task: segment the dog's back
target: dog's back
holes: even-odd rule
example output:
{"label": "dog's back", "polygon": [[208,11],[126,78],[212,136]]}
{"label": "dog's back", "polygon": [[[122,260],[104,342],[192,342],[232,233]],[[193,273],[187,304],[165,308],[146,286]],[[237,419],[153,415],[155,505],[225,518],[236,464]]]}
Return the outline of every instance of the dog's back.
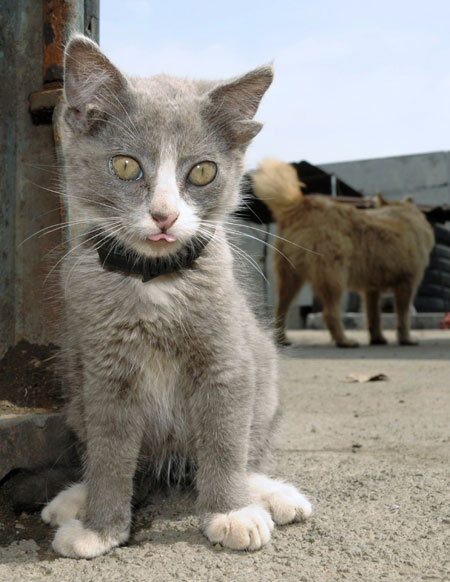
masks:
{"label": "dog's back", "polygon": [[364,229],[364,235],[361,242],[361,251],[366,259],[366,279],[364,288],[371,284],[382,290],[392,289],[396,285],[406,279],[411,281],[414,286],[418,285],[429,260],[429,255],[434,244],[434,237],[432,229],[422,212],[412,202],[393,202],[374,209],[361,212],[360,222]]}

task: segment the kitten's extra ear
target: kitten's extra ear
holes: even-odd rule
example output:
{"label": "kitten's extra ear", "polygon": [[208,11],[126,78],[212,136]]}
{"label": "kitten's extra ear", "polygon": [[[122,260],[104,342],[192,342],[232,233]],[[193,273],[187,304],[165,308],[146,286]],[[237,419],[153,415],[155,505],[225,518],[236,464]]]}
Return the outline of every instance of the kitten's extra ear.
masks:
{"label": "kitten's extra ear", "polygon": [[262,128],[262,124],[253,120],[263,95],[269,87],[273,79],[273,68],[269,64],[253,70],[242,76],[220,84],[209,92],[208,99],[207,115],[210,122],[216,125],[225,132],[227,138],[234,145],[245,145],[255,137]]}
{"label": "kitten's extra ear", "polygon": [[[117,95],[126,85],[126,79],[122,74],[109,60],[95,43],[83,35],[76,35],[71,38],[65,50],[64,75],[64,85],[66,102],[68,106],[66,113],[66,120],[74,130],[83,133],[88,133],[92,124],[107,112],[117,107]],[[97,110],[97,115],[93,114],[93,110]]]}

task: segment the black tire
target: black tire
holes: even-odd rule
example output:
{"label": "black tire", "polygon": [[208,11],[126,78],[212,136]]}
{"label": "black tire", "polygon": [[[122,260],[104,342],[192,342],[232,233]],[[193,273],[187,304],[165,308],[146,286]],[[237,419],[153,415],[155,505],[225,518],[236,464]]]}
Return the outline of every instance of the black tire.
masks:
{"label": "black tire", "polygon": [[449,248],[450,244],[450,230],[445,227],[438,225],[434,224],[433,227],[436,243],[441,243]]}
{"label": "black tire", "polygon": [[[423,283],[439,285],[445,288],[450,288],[450,272],[442,270],[435,269],[429,268],[424,275]],[[420,292],[420,286],[419,289]]]}
{"label": "black tire", "polygon": [[443,271],[450,274],[450,260],[440,256],[436,256],[432,254],[430,260],[428,267],[424,275],[424,281],[426,278],[428,270],[434,270]]}
{"label": "black tire", "polygon": [[435,256],[440,258],[444,258],[450,260],[450,246],[447,246],[441,243],[436,243],[432,251],[431,256]]}
{"label": "black tire", "polygon": [[415,308],[419,312],[444,312],[450,310],[450,230],[440,225],[433,225],[435,235],[436,243],[430,255],[430,261],[418,290],[414,303]]}
{"label": "black tire", "polygon": [[428,281],[420,286],[419,291],[421,297],[433,297],[442,298],[450,301],[450,288],[448,287],[430,283]]}
{"label": "black tire", "polygon": [[418,313],[442,313],[450,311],[450,301],[446,301],[442,298],[436,297],[429,297],[417,296],[414,302],[414,305]]}

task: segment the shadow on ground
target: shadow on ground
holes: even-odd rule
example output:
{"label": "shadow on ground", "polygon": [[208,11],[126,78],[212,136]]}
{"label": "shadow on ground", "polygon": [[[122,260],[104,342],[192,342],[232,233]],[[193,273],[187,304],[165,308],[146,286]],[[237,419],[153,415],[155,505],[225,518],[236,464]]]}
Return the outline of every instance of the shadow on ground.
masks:
{"label": "shadow on ground", "polygon": [[360,344],[358,348],[337,348],[332,344],[327,332],[311,330],[303,330],[301,331],[289,331],[287,335],[292,345],[278,348],[281,357],[294,358],[328,359],[335,360],[374,359],[379,360],[387,359],[422,360],[450,360],[450,330],[442,330],[428,331],[419,330],[412,333],[413,337],[419,341],[418,345],[412,346],[399,346],[396,342],[394,332],[388,330],[385,334],[389,344],[380,346],[369,346],[367,333],[363,331],[348,331],[349,338],[356,339]]}

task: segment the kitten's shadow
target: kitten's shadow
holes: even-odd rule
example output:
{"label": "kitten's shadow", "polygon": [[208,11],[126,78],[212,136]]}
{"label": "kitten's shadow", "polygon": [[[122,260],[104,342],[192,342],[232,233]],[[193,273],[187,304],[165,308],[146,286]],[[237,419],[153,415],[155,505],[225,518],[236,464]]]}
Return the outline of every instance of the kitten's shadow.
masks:
{"label": "kitten's shadow", "polygon": [[[126,545],[128,547],[137,547],[146,544],[150,546],[172,546],[181,543],[196,547],[202,546],[213,554],[219,552],[237,556],[236,551],[218,545],[214,545],[200,532],[200,521],[195,512],[195,492],[175,489],[169,489],[168,491],[155,493],[148,497],[146,503],[136,510],[131,532],[130,539]],[[246,552],[241,553],[237,553],[246,556]]]}
{"label": "kitten's shadow", "polygon": [[214,551],[213,547],[200,531],[199,520],[195,512],[195,492],[176,489],[171,489],[167,491],[159,491],[149,496],[146,501],[135,512],[130,538],[126,546],[139,546],[147,543],[151,545],[172,545],[183,542],[193,546],[201,545]]}

